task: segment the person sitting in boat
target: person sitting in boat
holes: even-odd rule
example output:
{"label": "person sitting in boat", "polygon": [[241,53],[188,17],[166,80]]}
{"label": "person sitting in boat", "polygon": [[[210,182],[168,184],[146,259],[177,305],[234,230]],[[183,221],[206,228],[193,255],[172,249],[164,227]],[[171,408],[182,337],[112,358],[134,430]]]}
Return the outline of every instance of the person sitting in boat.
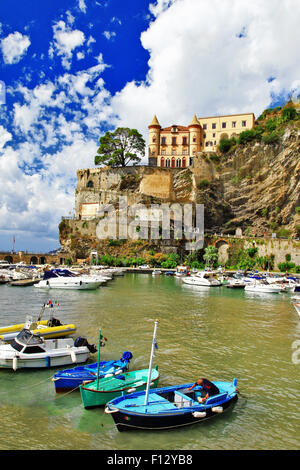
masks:
{"label": "person sitting in boat", "polygon": [[195,391],[195,398],[196,396],[198,402],[201,403],[205,402],[208,397],[219,394],[220,392],[217,386],[215,385],[207,379],[203,378],[200,378],[188,389],[189,391],[193,389],[193,388],[197,386],[201,386],[202,387],[201,391]]}

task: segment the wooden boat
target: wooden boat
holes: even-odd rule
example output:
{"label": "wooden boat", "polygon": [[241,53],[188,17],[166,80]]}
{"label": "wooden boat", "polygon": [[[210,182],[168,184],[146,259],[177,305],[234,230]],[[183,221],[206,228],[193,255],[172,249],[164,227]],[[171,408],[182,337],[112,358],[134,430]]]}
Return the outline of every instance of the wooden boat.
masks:
{"label": "wooden boat", "polygon": [[[54,306],[57,307],[60,305],[56,302],[53,304],[51,300],[48,303],[43,305],[36,322],[34,321],[32,316],[27,316],[25,323],[21,323],[8,326],[4,327],[0,327],[0,338],[2,341],[9,342],[13,340],[17,336],[19,332],[25,328],[25,324],[30,324],[30,329],[33,333],[33,334],[41,336],[45,338],[58,338],[68,336],[76,332],[76,326],[73,324],[62,324],[59,319],[58,319],[53,316]],[[50,308],[50,316],[48,320],[41,320],[42,317],[46,309]]]}
{"label": "wooden boat", "polygon": [[90,345],[85,338],[81,337],[74,339],[70,338],[56,339],[48,339],[46,340],[30,331],[30,325],[25,324],[25,327],[10,344],[6,344],[0,345],[0,368],[7,368],[15,370],[22,368],[43,368],[56,367],[78,363],[83,363],[87,361],[92,353],[97,351],[95,345]]}
{"label": "wooden boat", "polygon": [[[64,391],[68,391],[78,389],[83,382],[92,381],[97,377],[98,369],[98,362],[90,364],[76,367],[59,371],[53,376],[52,380],[54,383],[55,389],[57,393]],[[128,369],[129,364],[133,354],[129,351],[125,351],[119,360],[104,361],[100,362],[99,371],[99,377],[102,378],[108,375],[115,375],[121,373]]]}
{"label": "wooden boat", "polygon": [[[146,390],[145,389],[147,385],[148,369],[138,370],[127,372],[126,373],[109,377],[100,378],[87,383],[83,383],[80,387],[81,396],[84,408],[91,408],[105,405],[109,401],[121,395],[126,395],[136,391]],[[156,388],[160,375],[156,366],[151,372],[151,386]]]}
{"label": "wooden boat", "polygon": [[114,421],[119,431],[130,430],[164,430],[181,427],[198,423],[208,420],[224,412],[234,405],[238,398],[236,387],[237,381],[235,378],[232,382],[215,381],[213,382],[219,389],[220,393],[207,399],[204,403],[197,402],[197,394],[201,393],[201,386],[197,386],[191,391],[187,390],[193,385],[193,383],[160,388],[150,390],[147,398],[145,391],[132,393],[133,394],[118,397],[106,404],[105,412],[112,415]]}

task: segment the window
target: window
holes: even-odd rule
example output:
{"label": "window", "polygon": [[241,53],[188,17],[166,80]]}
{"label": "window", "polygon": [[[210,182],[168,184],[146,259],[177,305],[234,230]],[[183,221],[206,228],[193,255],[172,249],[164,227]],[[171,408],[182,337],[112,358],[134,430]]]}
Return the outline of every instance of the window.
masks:
{"label": "window", "polygon": [[222,128],[226,128],[226,122],[222,122]]}
{"label": "window", "polygon": [[193,142],[196,142],[196,137],[193,137]]}
{"label": "window", "polygon": [[215,138],[216,134],[214,132],[212,136],[214,137],[212,138]]}
{"label": "window", "polygon": [[156,138],[155,135],[152,139],[152,142],[155,143],[156,142]]}
{"label": "window", "polygon": [[182,155],[187,155],[188,153],[187,149],[184,149],[182,153],[184,154]]}
{"label": "window", "polygon": [[216,129],[216,123],[212,123],[212,129]]}
{"label": "window", "polygon": [[207,128],[207,124],[203,124],[203,130],[206,130]]}
{"label": "window", "polygon": [[205,134],[204,132],[203,137],[206,138],[206,133]]}
{"label": "window", "polygon": [[177,127],[176,126],[172,126],[172,128],[171,132],[177,132]]}
{"label": "window", "polygon": [[176,150],[172,150],[172,155],[176,155]]}
{"label": "window", "polygon": [[177,145],[176,142],[176,137],[172,137],[172,145]]}
{"label": "window", "polygon": [[176,167],[181,167],[181,161],[182,160],[178,159],[176,161]]}
{"label": "window", "polygon": [[162,137],[161,142],[162,145],[165,145],[166,143],[166,137]]}
{"label": "window", "polygon": [[189,159],[189,165],[192,166],[193,164],[193,159],[191,156]]}
{"label": "window", "polygon": [[233,121],[232,123],[232,127],[235,128],[236,126],[236,121]]}
{"label": "window", "polygon": [[166,159],[166,167],[170,167],[170,159],[168,159],[170,158]]}
{"label": "window", "polygon": [[87,188],[93,188],[94,186],[93,181],[89,180],[91,181],[88,181],[87,186]]}
{"label": "window", "polygon": [[165,165],[165,160],[162,156],[161,161],[161,167],[164,167]]}
{"label": "window", "polygon": [[242,127],[246,127],[246,121],[242,121]]}
{"label": "window", "polygon": [[182,139],[182,143],[183,145],[187,145],[187,137],[183,137]]}
{"label": "window", "polygon": [[171,167],[174,168],[175,168],[175,159],[173,156],[171,163]]}
{"label": "window", "polygon": [[165,155],[166,153],[165,149],[164,151],[163,149],[161,152],[162,155]]}
{"label": "window", "polygon": [[206,142],[205,146],[206,144],[206,147],[209,146],[209,142]]}

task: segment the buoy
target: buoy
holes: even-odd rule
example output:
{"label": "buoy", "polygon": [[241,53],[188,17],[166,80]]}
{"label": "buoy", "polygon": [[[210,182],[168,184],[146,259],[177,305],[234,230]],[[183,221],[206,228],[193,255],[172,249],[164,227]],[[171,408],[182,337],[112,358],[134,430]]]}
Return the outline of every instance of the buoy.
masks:
{"label": "buoy", "polygon": [[17,356],[14,356],[13,359],[12,364],[14,372],[15,371],[17,370],[18,364],[17,366],[18,361]]}
{"label": "buoy", "polygon": [[128,393],[130,393],[136,391],[136,388],[133,387],[133,388],[128,389]]}
{"label": "buoy", "polygon": [[206,412],[193,412],[192,415],[196,418],[202,418],[206,417]]}
{"label": "buoy", "polygon": [[107,415],[108,414],[114,413],[120,410],[116,409],[109,409],[107,406],[104,411]]}
{"label": "buoy", "polygon": [[223,407],[219,406],[215,406],[217,407],[212,407],[212,411],[216,413],[222,413],[223,411]]}
{"label": "buoy", "polygon": [[71,358],[73,363],[76,363],[76,354],[74,350],[71,350],[70,352]]}

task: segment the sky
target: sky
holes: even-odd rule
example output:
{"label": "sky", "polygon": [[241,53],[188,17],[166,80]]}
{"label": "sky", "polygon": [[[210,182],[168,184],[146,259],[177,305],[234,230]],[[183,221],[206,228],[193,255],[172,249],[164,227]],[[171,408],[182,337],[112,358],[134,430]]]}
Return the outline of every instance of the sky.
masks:
{"label": "sky", "polygon": [[76,173],[78,169],[94,167],[94,159],[101,135],[118,127],[136,128],[147,139],[147,128],[155,113],[163,128],[173,124],[188,125],[194,114],[201,116],[253,112],[257,118],[265,108],[282,104],[292,95],[298,96],[300,91],[299,28],[300,0],[148,0],[12,0],[0,3],[0,250],[11,250],[15,239],[15,249],[42,252],[59,248],[58,225],[62,216],[73,215],[75,202]]}

